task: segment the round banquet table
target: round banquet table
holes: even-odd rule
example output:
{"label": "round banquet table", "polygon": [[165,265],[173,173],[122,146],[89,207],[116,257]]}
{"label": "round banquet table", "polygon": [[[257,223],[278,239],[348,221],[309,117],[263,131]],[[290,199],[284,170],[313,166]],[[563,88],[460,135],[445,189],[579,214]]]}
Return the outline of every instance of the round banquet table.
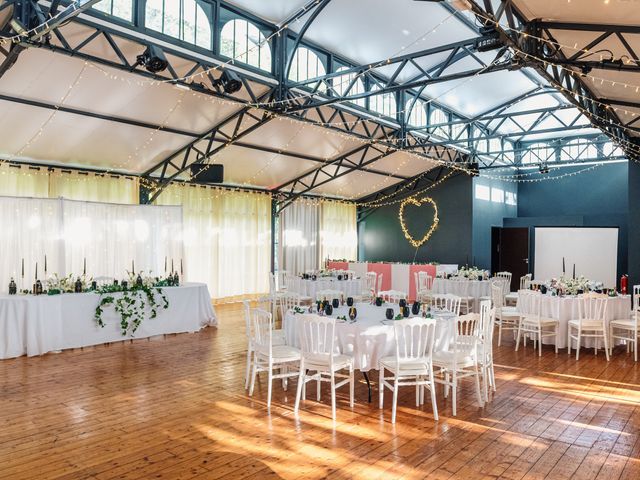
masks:
{"label": "round banquet table", "polygon": [[472,297],[476,299],[483,297],[489,297],[491,294],[491,280],[459,280],[440,278],[436,278],[433,282],[432,292],[436,294],[451,294],[459,296],[464,296],[465,292],[464,289],[467,288],[466,296]]}
{"label": "round banquet table", "polygon": [[315,280],[296,278],[293,283],[293,290],[303,296],[308,296],[315,300],[317,291],[328,290],[334,290],[341,291],[345,298],[359,296],[363,293],[363,279],[338,280],[334,277],[321,277]]}
{"label": "round banquet table", "polygon": [[[558,330],[558,348],[566,348],[568,345],[568,321],[579,318],[579,297],[575,296],[566,296],[562,297],[547,295],[543,295],[541,310],[541,317],[557,319],[559,321]],[[628,319],[630,314],[631,306],[630,295],[624,295],[608,298],[605,316],[605,320],[607,324],[612,320],[619,319]],[[533,313],[533,305],[530,296],[519,295],[516,307],[517,311],[523,314]],[[594,338],[586,338],[582,340],[584,346],[589,347],[593,347]],[[554,337],[548,337],[543,339],[543,343],[548,344],[554,344]]]}
{"label": "round banquet table", "polygon": [[[378,368],[378,363],[381,358],[395,355],[395,343],[393,321],[385,318],[386,308],[394,308],[394,315],[400,312],[398,305],[386,304],[380,307],[366,303],[355,304],[358,313],[355,323],[341,320],[336,321],[336,350],[340,352],[354,357],[354,367],[364,372]],[[449,312],[435,312],[436,324],[436,343],[434,347],[434,351],[446,350],[453,339],[455,320],[455,315]],[[297,320],[302,317],[289,310],[285,315],[283,327],[285,332],[287,344],[298,347],[300,344],[298,335]],[[349,307],[345,305],[334,310],[332,317],[341,316],[348,316]]]}

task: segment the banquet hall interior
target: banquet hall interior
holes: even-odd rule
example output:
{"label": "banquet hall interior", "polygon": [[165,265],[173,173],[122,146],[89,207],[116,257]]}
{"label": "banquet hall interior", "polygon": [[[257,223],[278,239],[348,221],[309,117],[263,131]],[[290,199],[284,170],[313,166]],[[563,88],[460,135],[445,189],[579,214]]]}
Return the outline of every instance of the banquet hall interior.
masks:
{"label": "banquet hall interior", "polygon": [[0,0],[0,479],[445,479],[640,479],[640,248],[640,164],[640,2],[629,0]]}

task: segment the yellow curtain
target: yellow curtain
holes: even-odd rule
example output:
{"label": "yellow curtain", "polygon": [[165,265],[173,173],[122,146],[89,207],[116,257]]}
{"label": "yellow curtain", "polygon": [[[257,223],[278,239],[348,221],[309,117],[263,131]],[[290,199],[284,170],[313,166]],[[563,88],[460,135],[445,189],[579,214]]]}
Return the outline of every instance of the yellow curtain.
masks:
{"label": "yellow curtain", "polygon": [[137,178],[120,176],[113,176],[106,174],[98,174],[73,171],[52,171],[49,176],[49,196],[53,198],[62,197],[73,200],[90,201],[110,203],[139,204],[139,184]]}
{"label": "yellow curtain", "polygon": [[0,195],[4,196],[54,198],[62,197],[73,200],[103,202],[108,203],[139,204],[139,185],[137,177],[130,177],[106,175],[90,172],[81,172],[56,169],[48,169],[44,167],[34,168],[24,165],[10,165],[6,163],[0,163]]}
{"label": "yellow curtain", "polygon": [[208,283],[211,296],[219,300],[236,300],[248,295],[261,294],[269,291],[268,276],[271,264],[271,197],[266,194],[226,190],[201,186],[171,185],[155,200],[158,205],[182,205],[185,255],[185,275],[188,280]]}
{"label": "yellow curtain", "polygon": [[345,259],[349,261],[355,261],[357,256],[357,229],[356,208],[355,204],[341,202],[323,201],[321,207],[320,236],[320,255],[321,263],[328,259]]}
{"label": "yellow curtain", "polygon": [[26,166],[11,166],[7,163],[0,163],[0,195],[5,196],[14,196],[33,197],[48,198],[48,172],[44,169],[33,169]]}

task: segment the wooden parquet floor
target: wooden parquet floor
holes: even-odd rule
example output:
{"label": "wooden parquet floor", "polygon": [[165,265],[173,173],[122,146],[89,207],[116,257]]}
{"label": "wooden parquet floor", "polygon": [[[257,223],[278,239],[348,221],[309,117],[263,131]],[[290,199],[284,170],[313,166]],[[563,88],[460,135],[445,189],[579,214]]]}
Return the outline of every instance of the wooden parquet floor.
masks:
{"label": "wooden parquet floor", "polygon": [[149,341],[144,340],[0,362],[0,479],[298,479],[337,478],[392,479],[496,478],[515,479],[640,479],[640,367],[622,347],[615,351],[611,362],[584,349],[578,363],[564,351],[557,355],[546,346],[540,359],[531,347],[514,353],[512,340],[495,349],[498,391],[483,409],[476,404],[471,381],[465,380],[459,398],[458,417],[452,417],[450,405],[438,391],[440,422],[434,422],[429,404],[416,409],[414,391],[410,388],[400,395],[397,424],[390,424],[390,393],[382,411],[367,402],[367,389],[361,375],[356,390],[356,407],[349,409],[346,389],[338,396],[338,422],[332,424],[328,390],[319,404],[310,394],[297,421],[293,415],[295,385],[286,392],[277,383],[270,415],[266,408],[266,380],[257,385],[253,399],[244,391],[245,341],[240,305],[217,307],[221,327]]}

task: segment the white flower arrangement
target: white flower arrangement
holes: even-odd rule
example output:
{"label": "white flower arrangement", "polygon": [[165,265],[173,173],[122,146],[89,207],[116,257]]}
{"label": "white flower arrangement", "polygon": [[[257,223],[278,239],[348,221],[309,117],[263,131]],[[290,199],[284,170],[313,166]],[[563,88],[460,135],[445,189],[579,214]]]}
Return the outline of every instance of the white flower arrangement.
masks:
{"label": "white flower arrangement", "polygon": [[586,292],[592,289],[591,286],[595,287],[598,282],[592,282],[583,276],[579,276],[578,278],[566,278],[562,276],[558,279],[552,279],[549,286],[558,290],[562,294],[577,295],[579,291]]}
{"label": "white flower arrangement", "polygon": [[481,277],[484,279],[488,278],[488,272],[479,268],[474,266],[470,267],[463,267],[459,268],[456,276],[474,280],[476,280]]}
{"label": "white flower arrangement", "polygon": [[61,277],[57,273],[53,273],[46,281],[47,290],[52,291],[57,291],[61,293],[70,293],[75,292],[75,284],[78,278],[81,280],[82,286],[82,291],[86,290],[94,278],[90,278],[85,274],[78,276],[71,274]]}

